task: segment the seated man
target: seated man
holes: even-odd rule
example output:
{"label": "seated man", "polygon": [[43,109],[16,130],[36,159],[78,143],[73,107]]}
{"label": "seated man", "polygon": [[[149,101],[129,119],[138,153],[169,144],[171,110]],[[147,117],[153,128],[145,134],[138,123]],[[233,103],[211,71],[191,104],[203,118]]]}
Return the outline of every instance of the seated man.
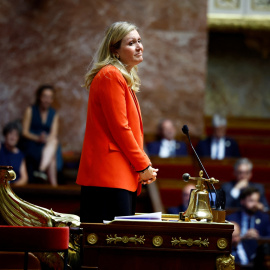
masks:
{"label": "seated man", "polygon": [[232,235],[232,250],[231,254],[235,257],[235,263],[241,265],[247,265],[249,264],[253,261],[256,254],[257,243],[254,239],[250,239],[241,241],[241,235],[240,237],[241,232],[239,224],[237,222],[231,221],[234,225],[234,231]]}
{"label": "seated man", "polygon": [[241,239],[257,239],[260,237],[270,237],[270,219],[268,214],[260,211],[260,206],[259,208],[260,202],[260,194],[259,190],[253,187],[248,187],[241,191],[240,196],[241,210],[231,214],[227,218],[228,221],[233,221],[237,222],[240,226],[241,230]]}
{"label": "seated man", "polygon": [[254,187],[258,189],[260,193],[260,202],[258,206],[260,210],[264,211],[268,210],[268,203],[265,196],[264,188],[262,184],[255,183],[250,181],[252,177],[252,173],[253,165],[249,159],[245,158],[240,158],[242,159],[237,160],[234,166],[234,170],[235,180],[229,182],[222,185],[222,189],[223,189],[226,195],[226,208],[241,207],[239,198],[241,190],[247,187]]}
{"label": "seated man", "polygon": [[201,157],[208,157],[212,159],[216,159],[221,160],[225,158],[240,157],[239,147],[236,141],[226,136],[226,130],[227,122],[225,118],[218,115],[214,115],[212,120],[213,132],[212,136],[208,137],[204,140],[199,141],[198,145],[196,147],[197,154]]}
{"label": "seated man", "polygon": [[186,184],[182,191],[182,204],[178,206],[174,207],[171,207],[167,209],[168,214],[179,214],[179,212],[183,212],[187,210],[189,202],[190,194],[191,190],[196,188],[194,184]]}
{"label": "seated man", "polygon": [[157,141],[152,142],[147,145],[147,150],[149,155],[152,156],[158,156],[162,158],[174,157],[179,156],[187,156],[188,152],[187,151],[187,147],[185,143],[185,142],[175,140],[176,132],[175,126],[174,125],[172,121],[168,119],[164,119],[159,125],[158,128],[159,138],[161,138]]}

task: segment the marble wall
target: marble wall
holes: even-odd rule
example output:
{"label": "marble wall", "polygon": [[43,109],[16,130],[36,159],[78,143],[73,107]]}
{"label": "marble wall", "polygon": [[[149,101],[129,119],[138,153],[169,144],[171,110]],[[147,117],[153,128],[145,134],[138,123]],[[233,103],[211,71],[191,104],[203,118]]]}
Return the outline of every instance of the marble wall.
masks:
{"label": "marble wall", "polygon": [[87,0],[55,0],[2,0],[0,4],[0,35],[1,39],[0,48],[0,127],[13,119],[21,119],[24,111],[28,105],[34,102],[34,93],[39,84],[48,83],[55,85],[57,89],[56,100],[54,105],[60,113],[60,139],[64,150],[80,151],[84,134],[88,94],[82,87],[85,73],[105,28],[115,21],[125,20],[130,21],[138,25],[145,49],[144,61],[138,69],[142,80],[141,92],[138,94],[144,121],[145,134],[154,133],[158,122],[160,118],[169,117],[176,121],[179,133],[182,124],[188,124],[193,135],[201,135],[203,128],[203,114],[206,64],[207,31],[206,26],[207,0],[136,0]]}

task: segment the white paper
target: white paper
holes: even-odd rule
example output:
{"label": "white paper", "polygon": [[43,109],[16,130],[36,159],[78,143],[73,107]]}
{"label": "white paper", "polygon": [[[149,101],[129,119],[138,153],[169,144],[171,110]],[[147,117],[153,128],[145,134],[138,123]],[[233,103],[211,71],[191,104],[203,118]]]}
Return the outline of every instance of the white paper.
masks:
{"label": "white paper", "polygon": [[118,220],[123,219],[128,220],[126,219],[131,220],[159,220],[161,221],[162,212],[153,212],[155,213],[150,213],[137,215],[123,216],[117,216],[113,219]]}

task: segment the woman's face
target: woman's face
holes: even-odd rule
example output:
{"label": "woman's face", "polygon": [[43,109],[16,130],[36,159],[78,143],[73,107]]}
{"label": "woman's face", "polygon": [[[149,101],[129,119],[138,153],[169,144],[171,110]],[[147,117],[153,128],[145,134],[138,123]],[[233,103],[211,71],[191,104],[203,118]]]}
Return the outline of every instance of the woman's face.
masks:
{"label": "woman's face", "polygon": [[129,32],[122,40],[120,48],[116,50],[120,57],[120,61],[124,64],[125,64],[128,71],[129,71],[136,65],[137,65],[143,61],[143,46],[141,42],[141,38],[137,30],[132,30],[134,31]]}
{"label": "woman's face", "polygon": [[41,94],[40,97],[40,106],[44,109],[48,109],[51,105],[53,101],[53,98],[54,94],[52,90],[50,89],[44,89]]}

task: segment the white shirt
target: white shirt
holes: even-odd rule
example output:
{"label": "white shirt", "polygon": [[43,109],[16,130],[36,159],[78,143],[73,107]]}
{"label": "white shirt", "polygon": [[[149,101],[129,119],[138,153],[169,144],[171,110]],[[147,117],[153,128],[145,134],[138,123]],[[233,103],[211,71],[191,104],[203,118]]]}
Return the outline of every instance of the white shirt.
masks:
{"label": "white shirt", "polygon": [[161,144],[159,152],[159,157],[163,158],[172,157],[170,156],[175,156],[176,146],[176,141],[174,140],[161,139]]}
{"label": "white shirt", "polygon": [[217,159],[221,160],[224,159],[225,155],[225,138],[223,137],[219,139],[214,138],[211,142],[211,159]]}
{"label": "white shirt", "polygon": [[243,246],[241,242],[237,245],[237,253],[239,257],[240,261],[241,264],[244,265],[248,264],[249,262],[247,255]]}

